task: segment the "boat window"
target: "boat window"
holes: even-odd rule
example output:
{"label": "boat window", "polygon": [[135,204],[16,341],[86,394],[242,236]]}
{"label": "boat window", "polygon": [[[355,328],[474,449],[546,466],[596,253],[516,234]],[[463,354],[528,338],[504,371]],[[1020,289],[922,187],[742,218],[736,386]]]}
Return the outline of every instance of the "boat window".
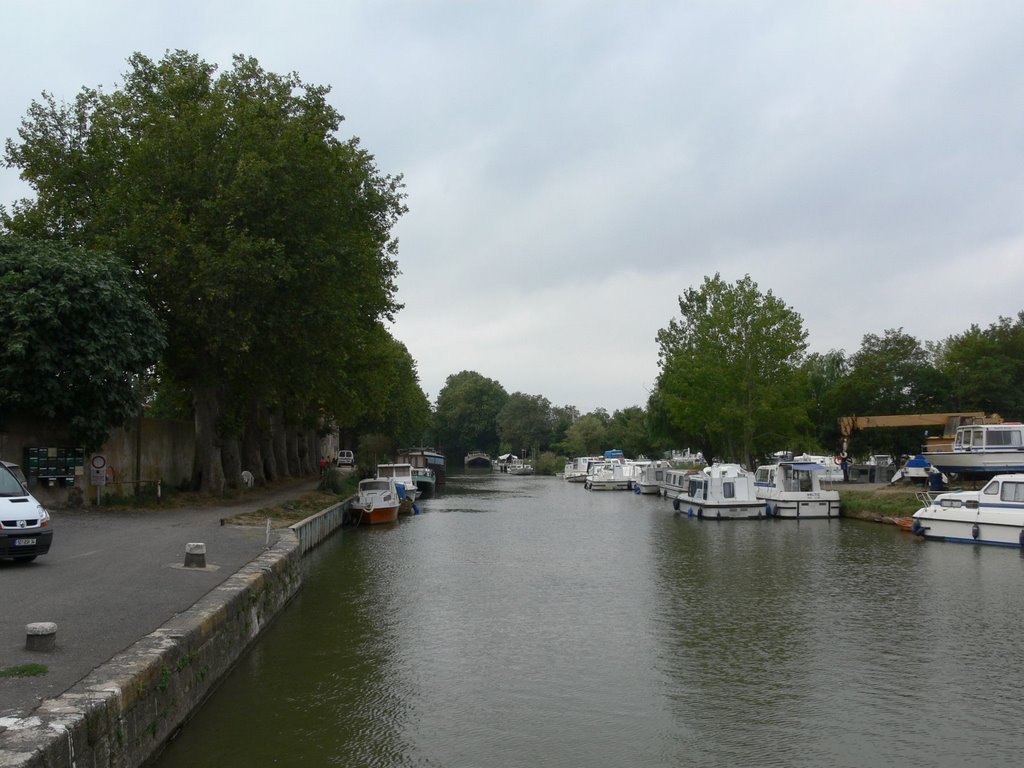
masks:
{"label": "boat window", "polygon": [[757,469],[755,481],[759,483],[770,483],[770,470],[766,467],[762,467]]}
{"label": "boat window", "polygon": [[723,496],[728,499],[735,498],[735,483],[732,481],[723,481]]}
{"label": "boat window", "polygon": [[812,491],[812,486],[811,473],[807,471],[798,471],[796,474],[796,479],[798,486],[798,490],[801,492],[808,492]]}
{"label": "boat window", "polygon": [[999,481],[993,480],[983,488],[982,493],[986,495],[997,495],[999,491]]}
{"label": "boat window", "polygon": [[656,470],[655,475],[655,480],[660,483],[663,479],[664,472],[660,470]]}
{"label": "boat window", "polygon": [[964,502],[964,506],[969,509],[977,509],[979,506],[979,501],[976,499],[969,499]]}
{"label": "boat window", "polygon": [[940,505],[945,508],[957,508],[962,506],[960,499],[942,499]]}
{"label": "boat window", "polygon": [[1001,500],[1013,502],[1024,502],[1024,483],[1020,482],[1003,482],[1000,496]]}
{"label": "boat window", "polygon": [[1021,446],[1021,435],[1020,430],[1012,429],[993,429],[988,431],[987,436],[988,440],[987,445],[990,447],[1017,447]]}
{"label": "boat window", "polygon": [[972,441],[971,446],[979,448],[984,447],[984,429],[973,429]]}

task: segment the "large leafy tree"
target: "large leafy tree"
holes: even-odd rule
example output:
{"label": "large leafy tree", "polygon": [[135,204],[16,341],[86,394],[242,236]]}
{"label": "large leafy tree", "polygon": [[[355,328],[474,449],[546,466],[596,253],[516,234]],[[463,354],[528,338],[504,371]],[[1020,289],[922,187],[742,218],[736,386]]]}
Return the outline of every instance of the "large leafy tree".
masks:
{"label": "large leafy tree", "polygon": [[540,395],[528,395],[517,391],[509,396],[497,417],[497,426],[502,445],[514,453],[521,453],[523,449],[528,449],[533,456],[538,456],[540,451],[549,447],[552,438],[554,419],[550,402],[547,398]]}
{"label": "large leafy tree", "polygon": [[605,410],[599,409],[575,420],[567,431],[565,441],[568,453],[573,456],[592,456],[599,455],[606,449],[612,447],[608,435],[610,418]]}
{"label": "large leafy tree", "polygon": [[1003,317],[985,329],[973,325],[963,333],[949,337],[939,346],[936,364],[946,377],[951,388],[952,404],[957,410],[983,410],[1017,419],[1024,417],[1024,389],[1020,384],[1024,377],[1024,312],[1020,312],[1015,319]]}
{"label": "large leafy tree", "polygon": [[827,451],[838,451],[841,441],[838,418],[846,414],[839,403],[840,391],[848,371],[848,364],[844,351],[834,350],[827,353],[815,353],[807,356],[802,365],[801,370],[808,406],[810,439],[792,448],[815,453],[823,449]]}
{"label": "large leafy tree", "polygon": [[[846,415],[862,416],[873,415],[924,414],[949,411],[951,407],[950,387],[945,376],[935,365],[932,352],[917,339],[900,329],[886,329],[883,335],[865,334],[859,350],[849,358],[849,374],[838,384],[837,393],[839,405]],[[872,430],[861,438],[859,453],[869,450],[883,450],[898,455],[920,451],[923,433],[917,428],[887,428]]]}
{"label": "large leafy tree", "polygon": [[141,407],[140,380],[156,361],[164,341],[158,319],[135,284],[127,265],[108,254],[93,252],[65,244],[30,241],[11,236],[0,236],[0,389],[0,418],[16,414],[44,418],[67,426],[70,439],[91,451],[101,446],[111,427],[123,426]]}
{"label": "large leafy tree", "polygon": [[786,443],[806,422],[806,403],[801,396],[796,372],[806,350],[806,335],[800,315],[769,291],[763,294],[748,275],[729,286],[718,274],[707,278],[699,288],[689,288],[679,299],[680,316],[657,333],[660,372],[657,384],[660,402],[675,426],[698,442],[705,455],[747,462]]}
{"label": "large leafy tree", "polygon": [[461,371],[460,373],[449,375],[437,398],[435,419],[439,438],[449,456],[460,456],[471,450],[480,450],[497,454],[500,443],[497,424],[498,416],[509,396],[501,384],[474,371]]}
{"label": "large leafy tree", "polygon": [[310,429],[325,402],[337,413],[351,407],[358,388],[345,372],[380,320],[396,312],[393,225],[404,210],[401,178],[382,175],[357,139],[337,138],[342,116],[325,101],[329,89],[264,71],[254,59],[239,56],[225,73],[187,52],[177,51],[156,62],[138,53],[131,57],[123,85],[110,93],[84,88],[71,105],[58,105],[49,95],[32,105],[19,131],[20,142],[7,142],[6,158],[36,190],[36,199],[19,202],[2,220],[13,231],[112,250],[129,260],[166,326],[169,345],[161,369],[174,386],[191,392],[197,432],[197,474],[205,490],[224,487],[224,451],[237,453],[237,441],[245,435],[246,464],[283,472],[300,469],[301,452],[283,443],[287,423]]}

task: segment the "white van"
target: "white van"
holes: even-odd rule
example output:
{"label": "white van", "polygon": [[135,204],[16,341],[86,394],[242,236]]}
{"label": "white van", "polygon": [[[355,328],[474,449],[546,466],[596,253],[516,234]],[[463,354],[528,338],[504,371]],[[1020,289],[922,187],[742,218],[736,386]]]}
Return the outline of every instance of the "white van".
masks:
{"label": "white van", "polygon": [[4,460],[0,465],[0,558],[12,558],[17,561],[27,562],[33,560],[39,555],[47,553],[52,542],[53,530],[48,512],[28,491],[20,467]]}
{"label": "white van", "polygon": [[335,462],[337,467],[352,467],[355,463],[354,453],[350,450],[339,450]]}

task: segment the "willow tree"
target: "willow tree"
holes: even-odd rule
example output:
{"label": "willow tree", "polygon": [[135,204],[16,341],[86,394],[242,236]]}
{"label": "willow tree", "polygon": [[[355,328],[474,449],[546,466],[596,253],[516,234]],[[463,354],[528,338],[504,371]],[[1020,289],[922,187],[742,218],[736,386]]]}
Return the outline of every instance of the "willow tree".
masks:
{"label": "willow tree", "polygon": [[[116,252],[130,262],[167,329],[168,346],[161,370],[192,395],[197,437],[196,473],[199,487],[218,492],[225,482],[222,452],[249,430],[276,429],[279,438],[285,423],[310,425],[323,402],[344,403],[345,368],[363,343],[361,335],[395,312],[396,244],[389,232],[404,210],[401,178],[382,175],[358,140],[337,137],[342,117],[326,100],[330,89],[264,71],[254,59],[238,56],[225,72],[182,50],[155,61],[135,53],[122,85],[110,93],[84,88],[70,106],[47,96],[33,103],[19,130],[19,142],[7,141],[6,158],[35,189],[36,199],[19,201],[2,219],[10,230],[39,237],[59,238]],[[261,462],[259,439],[245,441],[250,462]],[[295,464],[294,457],[277,455],[275,463]]]}
{"label": "willow tree", "polygon": [[680,315],[658,332],[659,356],[658,398],[673,426],[699,443],[705,456],[747,462],[768,451],[784,446],[790,437],[807,425],[807,404],[801,390],[797,370],[806,349],[806,333],[800,316],[769,291],[763,294],[748,275],[729,286],[718,274],[706,278],[700,288],[688,288],[679,299]]}

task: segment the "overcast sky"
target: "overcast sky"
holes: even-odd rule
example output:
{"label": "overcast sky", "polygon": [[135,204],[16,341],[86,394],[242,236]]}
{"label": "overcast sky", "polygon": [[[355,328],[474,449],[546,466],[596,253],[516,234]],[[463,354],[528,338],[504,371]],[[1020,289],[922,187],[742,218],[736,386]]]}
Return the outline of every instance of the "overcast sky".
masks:
{"label": "overcast sky", "polygon": [[[185,49],[227,69],[235,52],[254,56],[266,69],[332,87],[331,102],[345,117],[342,136],[358,136],[384,173],[405,175],[409,212],[398,225],[401,311],[392,330],[416,359],[422,385],[433,402],[449,374],[472,369],[506,387],[587,411],[644,405],[658,373],[656,332],[679,314],[678,295],[718,271],[729,284],[747,274],[802,316],[812,351],[858,351],[863,335],[900,327],[922,341],[934,341],[1024,310],[1024,4],[1018,0],[685,1],[519,0],[315,0],[267,1],[4,0],[0,34],[4,97],[0,102],[0,137],[13,138],[31,102],[44,91],[69,102],[83,86],[117,87],[135,50],[158,60],[167,50]],[[0,168],[0,204],[30,194],[13,169]]]}

